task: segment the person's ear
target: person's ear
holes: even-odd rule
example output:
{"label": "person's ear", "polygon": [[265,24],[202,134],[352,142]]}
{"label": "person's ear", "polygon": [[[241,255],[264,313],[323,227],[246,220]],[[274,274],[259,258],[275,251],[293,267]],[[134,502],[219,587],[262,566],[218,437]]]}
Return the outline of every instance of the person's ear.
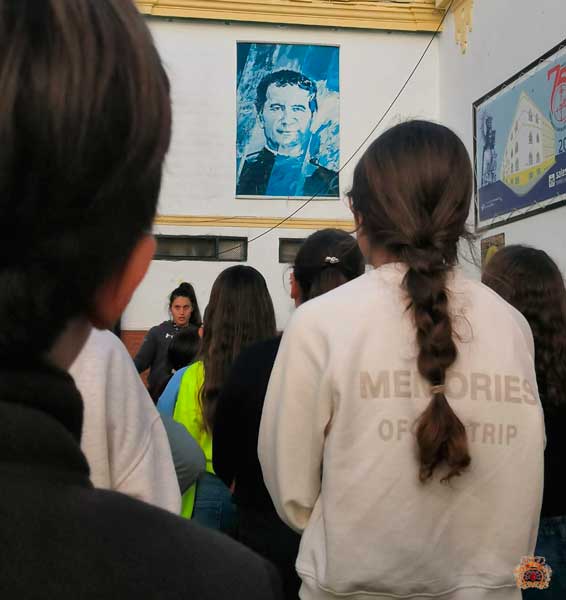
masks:
{"label": "person's ear", "polygon": [[296,308],[300,305],[302,301],[301,289],[299,284],[296,280],[292,271],[291,270],[290,277],[290,297],[294,300]]}
{"label": "person's ear", "polygon": [[117,321],[128,304],[135,290],[145,275],[155,252],[156,244],[154,237],[145,233],[136,244],[122,268],[114,274],[99,287],[95,294],[88,316],[93,326],[102,329],[111,327]]}

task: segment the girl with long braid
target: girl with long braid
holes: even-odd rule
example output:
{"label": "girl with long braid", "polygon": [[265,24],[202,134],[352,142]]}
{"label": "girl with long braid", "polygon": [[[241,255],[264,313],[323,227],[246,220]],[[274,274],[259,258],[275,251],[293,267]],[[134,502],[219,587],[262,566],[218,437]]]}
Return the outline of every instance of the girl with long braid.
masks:
{"label": "girl with long braid", "polygon": [[541,502],[543,471],[544,423],[535,377],[533,341],[527,322],[518,312],[479,282],[468,280],[457,268],[458,244],[469,237],[466,228],[472,191],[472,168],[463,142],[448,128],[419,120],[394,126],[370,146],[355,169],[350,199],[362,252],[376,269],[300,307],[286,329],[269,384],[259,437],[259,454],[265,481],[280,517],[303,535],[296,567],[302,581],[300,597],[304,600],[346,597],[350,600],[393,598],[460,600],[508,600],[521,598],[512,572],[524,556],[533,552]]}

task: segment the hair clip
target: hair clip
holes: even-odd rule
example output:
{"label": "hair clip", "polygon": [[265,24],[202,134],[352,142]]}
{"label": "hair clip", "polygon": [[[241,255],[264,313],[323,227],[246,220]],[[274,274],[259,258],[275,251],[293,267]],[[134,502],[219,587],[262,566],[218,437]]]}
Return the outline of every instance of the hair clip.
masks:
{"label": "hair clip", "polygon": [[437,385],[431,386],[431,392],[433,395],[440,394],[444,394],[445,392],[445,385],[443,384],[439,385]]}
{"label": "hair clip", "polygon": [[332,264],[336,264],[340,262],[340,261],[337,257],[333,256],[327,256],[324,262],[327,263]]}

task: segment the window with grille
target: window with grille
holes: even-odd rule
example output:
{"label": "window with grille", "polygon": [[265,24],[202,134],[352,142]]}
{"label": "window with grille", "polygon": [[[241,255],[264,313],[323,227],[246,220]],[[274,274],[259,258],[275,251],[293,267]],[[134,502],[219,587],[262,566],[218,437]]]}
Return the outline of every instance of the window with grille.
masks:
{"label": "window with grille", "polygon": [[247,248],[248,242],[247,238],[219,236],[176,236],[156,235],[157,247],[154,260],[184,260],[207,261],[226,261],[245,262],[247,258]]}
{"label": "window with grille", "polygon": [[296,255],[304,241],[304,239],[300,238],[279,238],[279,263],[283,263],[294,264]]}

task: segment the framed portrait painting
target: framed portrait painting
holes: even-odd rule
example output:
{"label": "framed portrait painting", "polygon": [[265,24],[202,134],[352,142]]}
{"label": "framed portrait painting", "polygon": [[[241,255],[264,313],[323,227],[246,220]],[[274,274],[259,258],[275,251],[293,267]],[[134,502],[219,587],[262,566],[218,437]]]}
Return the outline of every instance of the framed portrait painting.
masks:
{"label": "framed portrait painting", "polygon": [[238,42],[237,47],[237,84],[236,197],[303,198],[317,197],[326,199],[339,197],[340,132],[339,115],[339,48],[335,46]]}

